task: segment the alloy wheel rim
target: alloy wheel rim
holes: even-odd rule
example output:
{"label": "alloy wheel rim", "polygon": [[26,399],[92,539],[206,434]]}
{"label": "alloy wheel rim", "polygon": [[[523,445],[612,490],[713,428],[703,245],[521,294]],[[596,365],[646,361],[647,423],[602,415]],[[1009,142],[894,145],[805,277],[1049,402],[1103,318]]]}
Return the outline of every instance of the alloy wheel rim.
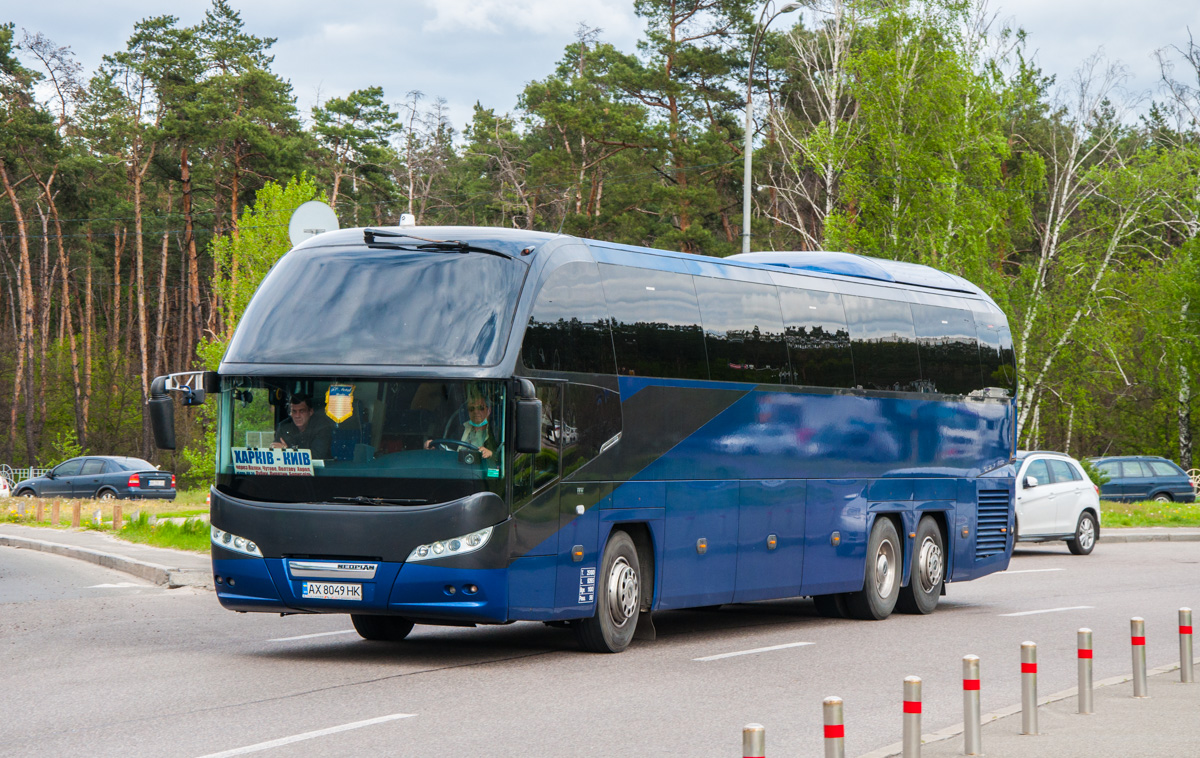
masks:
{"label": "alloy wheel rim", "polygon": [[608,608],[612,620],[617,627],[623,626],[636,614],[639,598],[639,587],[637,574],[625,557],[621,556],[616,559],[610,571],[607,584]]}
{"label": "alloy wheel rim", "polygon": [[1078,539],[1080,547],[1086,550],[1093,546],[1095,538],[1095,531],[1091,520],[1085,518],[1082,522],[1080,528],[1080,534]]}

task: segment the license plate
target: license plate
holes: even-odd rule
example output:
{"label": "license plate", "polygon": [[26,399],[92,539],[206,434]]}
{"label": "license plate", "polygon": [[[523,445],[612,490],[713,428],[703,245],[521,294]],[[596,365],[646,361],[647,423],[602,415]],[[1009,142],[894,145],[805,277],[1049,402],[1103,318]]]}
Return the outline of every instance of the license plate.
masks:
{"label": "license plate", "polygon": [[151,487],[161,487],[165,486],[165,482],[162,480],[149,480],[147,484]]}
{"label": "license plate", "polygon": [[341,583],[307,581],[302,583],[302,598],[331,599],[358,601],[363,600],[361,584]]}

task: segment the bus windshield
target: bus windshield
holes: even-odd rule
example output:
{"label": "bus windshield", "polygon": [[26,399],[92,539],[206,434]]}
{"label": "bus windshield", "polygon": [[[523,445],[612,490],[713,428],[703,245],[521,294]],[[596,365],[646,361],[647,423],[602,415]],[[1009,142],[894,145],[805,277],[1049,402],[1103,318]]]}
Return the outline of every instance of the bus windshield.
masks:
{"label": "bus windshield", "polygon": [[233,496],[262,501],[344,503],[367,505],[420,505],[445,502],[486,490],[502,495],[505,476],[505,385],[500,381],[315,379],[310,377],[223,377],[218,430],[217,483],[221,490]]}

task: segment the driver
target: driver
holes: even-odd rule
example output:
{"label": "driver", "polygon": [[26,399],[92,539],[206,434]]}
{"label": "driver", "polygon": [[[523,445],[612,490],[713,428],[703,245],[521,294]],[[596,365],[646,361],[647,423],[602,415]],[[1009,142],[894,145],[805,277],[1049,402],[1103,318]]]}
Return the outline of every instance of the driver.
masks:
{"label": "driver", "polygon": [[[464,442],[478,448],[483,459],[489,459],[498,445],[489,423],[490,411],[490,400],[476,388],[472,387],[468,391],[467,407],[468,419],[464,425],[460,439]],[[434,442],[430,440],[425,442],[425,448],[429,449],[433,446]]]}
{"label": "driver", "polygon": [[316,417],[311,398],[306,395],[296,394],[289,399],[289,418],[279,423],[276,429],[276,438],[270,447],[277,448],[291,448],[308,449],[313,459],[325,459],[331,457],[332,431],[332,424],[323,414]]}

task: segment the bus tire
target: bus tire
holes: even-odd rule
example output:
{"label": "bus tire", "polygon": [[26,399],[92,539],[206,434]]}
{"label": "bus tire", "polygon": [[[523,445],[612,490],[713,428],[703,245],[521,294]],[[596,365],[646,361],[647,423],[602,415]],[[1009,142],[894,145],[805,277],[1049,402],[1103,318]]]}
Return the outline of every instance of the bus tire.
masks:
{"label": "bus tire", "polygon": [[899,539],[895,526],[889,518],[880,515],[876,519],[871,531],[868,546],[863,590],[846,594],[846,608],[850,617],[865,620],[882,620],[891,614],[897,602],[900,587],[901,553]]}
{"label": "bus tire", "polygon": [[933,517],[925,516],[920,519],[916,532],[908,587],[901,587],[896,607],[900,612],[912,614],[929,614],[935,610],[940,596],[945,577],[946,558],[943,538],[939,526]]}
{"label": "bus tire", "polygon": [[836,594],[818,595],[813,597],[814,604],[818,615],[827,618],[848,618],[845,600],[845,593],[834,593]]}
{"label": "bus tire", "polygon": [[378,615],[351,614],[351,620],[356,631],[363,639],[373,641],[400,641],[406,638],[414,626],[413,622],[403,617]]}
{"label": "bus tire", "polygon": [[630,536],[625,531],[613,531],[605,547],[597,580],[595,613],[592,617],[580,620],[575,627],[579,643],[587,651],[601,653],[617,653],[625,650],[633,639],[641,604],[641,571],[636,548]]}

